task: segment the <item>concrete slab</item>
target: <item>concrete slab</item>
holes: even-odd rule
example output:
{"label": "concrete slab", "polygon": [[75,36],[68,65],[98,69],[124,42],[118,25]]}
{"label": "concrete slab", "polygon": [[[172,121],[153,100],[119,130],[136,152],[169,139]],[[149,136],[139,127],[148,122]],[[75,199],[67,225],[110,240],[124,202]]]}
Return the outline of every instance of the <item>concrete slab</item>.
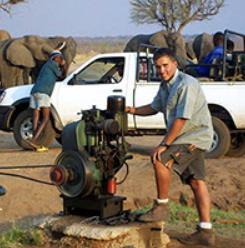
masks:
{"label": "concrete slab", "polygon": [[101,247],[106,248],[162,248],[166,247],[170,240],[167,234],[164,233],[164,222],[150,223],[142,223],[134,222],[127,224],[111,226],[87,222],[85,218],[78,216],[66,216],[62,217],[47,217],[39,227],[48,231],[55,236],[62,237],[60,242],[68,248],[70,243],[72,247],[95,248]]}

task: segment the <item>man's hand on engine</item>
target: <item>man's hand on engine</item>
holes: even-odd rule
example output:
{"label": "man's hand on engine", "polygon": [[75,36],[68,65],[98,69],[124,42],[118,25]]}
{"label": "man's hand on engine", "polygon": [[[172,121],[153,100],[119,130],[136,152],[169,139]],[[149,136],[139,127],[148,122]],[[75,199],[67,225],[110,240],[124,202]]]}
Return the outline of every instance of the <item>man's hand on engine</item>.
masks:
{"label": "man's hand on engine", "polygon": [[125,109],[125,111],[126,113],[135,114],[135,108],[133,107],[128,107],[128,105]]}
{"label": "man's hand on engine", "polygon": [[157,147],[152,151],[151,158],[153,164],[157,163],[155,162],[157,161],[161,161],[161,154],[165,151],[167,150],[167,146],[159,146]]}

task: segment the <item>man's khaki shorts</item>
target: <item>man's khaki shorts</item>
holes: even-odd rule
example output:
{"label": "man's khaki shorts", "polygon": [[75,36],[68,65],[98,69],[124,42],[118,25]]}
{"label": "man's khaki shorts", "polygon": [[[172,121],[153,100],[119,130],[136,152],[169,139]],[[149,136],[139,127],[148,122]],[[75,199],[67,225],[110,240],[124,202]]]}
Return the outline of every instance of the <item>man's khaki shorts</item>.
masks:
{"label": "man's khaki shorts", "polygon": [[51,106],[50,101],[50,96],[46,94],[42,93],[35,93],[30,96],[30,108],[35,109],[45,108],[49,108]]}
{"label": "man's khaki shorts", "polygon": [[205,151],[197,148],[195,146],[186,144],[184,145],[171,145],[166,151],[161,154],[161,161],[163,165],[167,166],[172,163],[167,163],[171,160],[173,160],[173,163],[171,167],[180,177],[183,183],[188,184],[190,179],[194,178],[195,179],[205,180],[205,176],[204,157]]}

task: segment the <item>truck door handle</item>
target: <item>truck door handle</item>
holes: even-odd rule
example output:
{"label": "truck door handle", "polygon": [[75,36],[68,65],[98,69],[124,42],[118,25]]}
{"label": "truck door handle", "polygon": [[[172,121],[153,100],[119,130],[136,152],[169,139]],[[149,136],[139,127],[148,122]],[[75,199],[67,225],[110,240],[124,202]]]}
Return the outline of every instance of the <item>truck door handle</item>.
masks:
{"label": "truck door handle", "polygon": [[114,89],[113,92],[122,92],[122,89]]}

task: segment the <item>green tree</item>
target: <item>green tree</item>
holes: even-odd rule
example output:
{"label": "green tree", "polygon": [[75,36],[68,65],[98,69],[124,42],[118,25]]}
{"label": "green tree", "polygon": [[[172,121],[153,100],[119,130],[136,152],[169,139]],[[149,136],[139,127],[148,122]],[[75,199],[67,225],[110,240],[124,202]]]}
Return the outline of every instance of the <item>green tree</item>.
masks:
{"label": "green tree", "polygon": [[20,3],[25,2],[25,0],[0,0],[0,10],[7,12],[9,14],[10,14],[11,8],[12,6]]}
{"label": "green tree", "polygon": [[163,29],[170,33],[175,32],[179,32],[181,33],[185,26],[191,22],[197,21],[201,21],[207,19],[215,15],[219,12],[220,8],[224,6],[224,0],[130,0],[132,7],[131,14],[131,18],[135,23],[139,24],[150,23],[148,24],[158,23],[162,25]]}

